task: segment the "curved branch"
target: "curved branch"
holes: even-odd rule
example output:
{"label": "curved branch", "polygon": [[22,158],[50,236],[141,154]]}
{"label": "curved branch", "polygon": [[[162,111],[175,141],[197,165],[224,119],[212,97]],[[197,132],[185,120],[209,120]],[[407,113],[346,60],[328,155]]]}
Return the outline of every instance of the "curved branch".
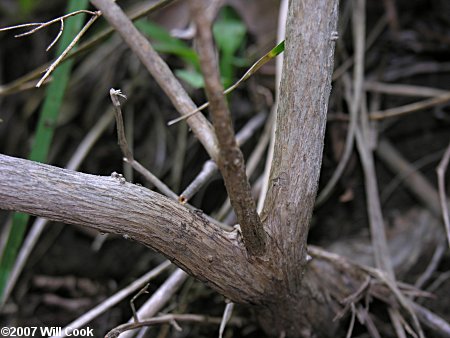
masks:
{"label": "curved branch", "polygon": [[117,234],[135,240],[160,252],[195,277],[205,282],[219,292],[235,302],[246,303],[259,303],[270,297],[270,292],[266,290],[271,284],[274,272],[261,266],[265,262],[248,262],[246,250],[237,231],[227,232],[207,220],[201,211],[191,212],[182,205],[143,187],[126,182],[121,178],[89,175],[0,154],[0,209],[19,211],[61,222],[80,225],[95,229],[101,232]]}

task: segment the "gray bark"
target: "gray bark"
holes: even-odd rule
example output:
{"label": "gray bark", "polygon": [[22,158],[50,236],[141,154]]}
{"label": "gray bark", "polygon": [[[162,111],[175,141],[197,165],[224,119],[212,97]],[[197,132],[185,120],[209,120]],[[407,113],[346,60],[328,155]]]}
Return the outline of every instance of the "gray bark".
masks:
{"label": "gray bark", "polygon": [[292,0],[290,4],[286,43],[285,59],[278,116],[274,158],[271,174],[270,186],[262,216],[263,225],[267,235],[266,254],[257,257],[248,255],[238,232],[226,232],[208,221],[200,212],[191,212],[180,204],[139,186],[122,182],[116,178],[88,175],[16,158],[0,155],[0,208],[25,212],[57,221],[84,226],[130,238],[161,252],[179,266],[235,302],[255,305],[262,323],[268,333],[279,335],[282,331],[290,337],[332,336],[338,324],[332,321],[339,297],[344,297],[354,291],[364,279],[364,273],[356,273],[350,265],[338,264],[333,260],[317,257],[311,262],[306,262],[306,240],[315,197],[320,170],[328,99],[331,87],[334,44],[333,34],[336,29],[338,0]]}

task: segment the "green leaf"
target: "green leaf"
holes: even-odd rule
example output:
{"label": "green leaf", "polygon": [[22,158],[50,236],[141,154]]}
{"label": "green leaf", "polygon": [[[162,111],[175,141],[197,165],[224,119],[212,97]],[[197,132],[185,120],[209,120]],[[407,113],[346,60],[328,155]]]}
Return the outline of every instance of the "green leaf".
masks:
{"label": "green leaf", "polygon": [[199,69],[199,61],[197,53],[191,48],[183,41],[179,39],[172,37],[168,31],[164,28],[145,19],[142,19],[135,22],[136,27],[144,34],[154,40],[153,46],[157,52],[178,56],[187,63],[193,66],[197,69]]}
{"label": "green leaf", "polygon": [[199,61],[197,53],[193,49],[182,46],[178,46],[171,44],[167,42],[158,42],[153,44],[155,50],[161,53],[171,54],[179,57],[183,59],[187,63],[197,68],[199,67]]}
{"label": "green leaf", "polygon": [[231,7],[224,7],[221,11],[219,17],[213,25],[213,33],[216,44],[220,54],[219,63],[220,72],[221,74],[224,87],[228,87],[233,83],[236,66],[234,63],[236,53],[245,44],[246,31],[246,27]]}
{"label": "green leaf", "polygon": [[203,88],[204,86],[204,82],[202,74],[200,72],[189,70],[184,69],[180,69],[175,71],[176,76],[178,77],[194,88],[196,89]]}
{"label": "green leaf", "polygon": [[[35,134],[35,138],[29,159],[40,162],[46,162],[58,116],[73,64],[73,60],[69,60],[62,64],[53,72],[52,76],[53,80],[46,89],[46,96],[40,114],[37,128]],[[22,242],[29,216],[25,214],[15,213],[13,217],[12,229],[8,236],[6,244],[0,258],[0,298],[3,299],[3,294],[9,275],[14,264],[19,247]],[[67,19],[65,23],[65,27],[58,46],[57,54],[60,55],[70,43],[79,31],[86,16],[81,14]],[[70,0],[67,9],[67,14],[82,9],[86,9],[88,5],[88,0]]]}
{"label": "green leaf", "polygon": [[285,40],[284,40],[281,42],[271,50],[268,54],[270,58],[272,58],[278,55],[284,51],[285,49]]}
{"label": "green leaf", "polygon": [[222,11],[221,15],[218,20],[214,23],[213,28],[213,32],[214,38],[218,48],[223,54],[227,54],[229,56],[233,56],[237,51],[243,44],[247,33],[245,25],[237,17],[233,16],[231,8],[225,7]]}
{"label": "green leaf", "polygon": [[21,0],[19,1],[20,11],[23,17],[25,17],[29,15],[33,10],[36,7],[37,3],[35,0]]}

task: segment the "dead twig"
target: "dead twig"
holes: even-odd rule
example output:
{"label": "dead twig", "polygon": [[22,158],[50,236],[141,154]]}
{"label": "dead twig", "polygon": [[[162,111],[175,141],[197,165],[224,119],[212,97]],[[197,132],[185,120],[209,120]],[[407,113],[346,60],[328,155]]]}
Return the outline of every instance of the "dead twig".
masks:
{"label": "dead twig", "polygon": [[149,283],[148,283],[135,295],[134,295],[130,301],[130,306],[132,310],[133,318],[135,323],[139,322],[138,315],[137,315],[134,303],[137,298],[143,294],[148,292],[147,290],[149,286]]}
{"label": "dead twig", "polygon": [[[45,73],[35,86],[39,88],[61,62],[63,59],[68,53],[75,45],[98,18],[101,14],[101,12],[97,11],[98,12],[94,12],[94,14],[90,19],[84,26],[62,53],[50,66],[46,71]],[[53,41],[52,44],[54,43]]]}
{"label": "dead twig", "polygon": [[370,112],[370,120],[379,120],[387,118],[396,117],[401,116],[407,114],[439,105],[444,104],[450,101],[450,92],[446,92],[446,93],[437,97],[432,98],[414,103],[401,106],[380,111]]}
{"label": "dead twig", "polygon": [[131,165],[134,169],[140,173],[147,179],[160,191],[168,197],[177,200],[177,196],[171,189],[137,161],[135,160],[126,140],[121,107],[119,97],[126,98],[124,94],[120,90],[116,90],[112,88],[110,91],[110,95],[113,105],[115,109],[115,113],[117,128],[118,143],[122,152],[124,156],[125,161]]}
{"label": "dead twig", "polygon": [[[142,165],[141,163],[134,159],[132,152],[129,147],[126,139],[121,106],[119,97],[126,98],[124,94],[119,90],[111,88],[110,95],[114,108],[117,127],[118,143],[124,156],[124,160],[133,168],[146,178],[150,182],[162,193],[166,196],[174,200],[179,200],[178,195],[174,192],[163,182],[151,172]],[[232,229],[228,226],[219,222],[207,215],[204,216],[213,223],[226,230],[231,231]],[[185,204],[186,207],[191,210],[196,210],[191,205]]]}
{"label": "dead twig", "polygon": [[[359,122],[356,128],[356,145],[359,152],[364,173],[368,215],[369,217],[370,230],[374,252],[376,266],[384,272],[377,271],[379,279],[382,279],[395,295],[399,302],[410,315],[415,328],[420,338],[425,337],[415,314],[411,307],[410,301],[400,291],[395,279],[395,275],[388,248],[385,229],[379,197],[374,161],[371,143],[372,136],[372,132],[367,113],[367,104],[363,95],[364,71],[364,59],[365,21],[365,0],[357,0],[353,9],[353,28],[355,44],[355,56],[354,95],[353,100],[348,102],[356,109],[360,111],[359,118]],[[403,327],[400,323],[399,313],[389,308],[389,314],[393,325],[399,338],[406,337]]]}
{"label": "dead twig", "polygon": [[373,81],[365,81],[364,86],[364,90],[377,93],[382,93],[392,95],[410,96],[421,97],[436,97],[444,95],[450,93],[446,90],[429,87],[412,85],[400,84],[395,84]]}
{"label": "dead twig", "polygon": [[441,208],[438,193],[420,172],[399,153],[389,141],[385,139],[380,139],[376,149],[376,153],[381,160],[394,172],[405,178],[403,182],[406,188],[433,213],[436,217],[441,217]]}
{"label": "dead twig", "polygon": [[48,51],[54,46],[59,39],[62,34],[64,27],[64,20],[70,17],[80,14],[88,14],[92,16],[91,18],[80,31],[66,48],[63,52],[46,70],[43,76],[35,86],[39,88],[61,62],[89,28],[102,13],[98,11],[79,10],[54,19],[44,23],[30,23],[13,26],[8,27],[0,29],[0,32],[10,30],[28,27],[36,27],[26,32],[15,35],[16,38],[25,36],[30,35],[36,32],[57,22],[60,22],[61,27],[57,35],[45,50]]}
{"label": "dead twig", "polygon": [[[25,75],[5,85],[0,85],[0,96],[13,94],[18,91],[30,89],[35,87],[35,85],[29,82],[41,75],[50,65],[50,63],[38,67]],[[61,63],[73,58],[90,49],[110,36],[114,31],[113,27],[108,27],[91,38],[81,44],[76,50],[72,49],[69,53],[62,58]],[[150,4],[140,4],[130,11],[129,17],[132,21],[136,20],[173,2],[175,0],[160,0],[155,3],[151,2]]]}
{"label": "dead twig", "polygon": [[222,338],[225,330],[225,328],[230,319],[231,318],[234,307],[234,303],[227,301],[220,325],[219,330],[219,338]]}
{"label": "dead twig", "polygon": [[213,42],[211,28],[211,22],[203,13],[207,4],[204,0],[193,0],[189,2],[192,16],[197,26],[197,39],[200,61],[205,84],[205,89],[210,105],[210,110],[220,150],[220,154],[217,163],[222,174],[229,197],[241,228],[245,247],[251,255],[260,255],[264,253],[265,247],[265,233],[260,219],[256,209],[256,204],[251,193],[251,188],[246,175],[244,159],[236,141],[230,113],[224,96],[219,74]]}
{"label": "dead twig", "polygon": [[385,6],[385,11],[389,26],[391,31],[394,35],[395,37],[399,32],[400,28],[395,1],[391,0],[383,0],[384,8]]}
{"label": "dead twig", "polygon": [[432,275],[437,269],[439,264],[445,253],[446,249],[446,245],[442,241],[437,247],[435,251],[429,264],[427,264],[427,268],[426,269],[417,280],[414,285],[417,289],[421,289],[425,284],[430,279]]}
{"label": "dead twig", "polygon": [[12,26],[9,26],[4,28],[0,28],[0,32],[5,31],[23,28],[32,27],[37,27],[24,33],[19,34],[15,35],[16,38],[25,36],[30,35],[36,32],[57,22],[63,21],[68,18],[82,13],[88,14],[93,16],[98,14],[97,13],[92,11],[86,10],[80,10],[69,13],[65,15],[43,23],[29,23]]}
{"label": "dead twig", "polygon": [[[353,97],[348,99],[351,108],[360,112],[360,122],[356,129],[356,142],[364,171],[367,200],[367,207],[369,215],[370,226],[375,256],[376,266],[385,271],[394,279],[394,274],[389,255],[380,204],[378,196],[378,191],[373,160],[373,156],[371,152],[369,143],[370,131],[366,115],[364,113],[363,95],[364,63],[365,16],[365,0],[358,0],[355,4],[353,12],[353,25],[355,37],[355,67],[353,91]],[[349,91],[347,88],[346,92],[348,96]]]}
{"label": "dead twig", "polygon": [[[156,315],[167,302],[169,301],[182,285],[188,276],[184,271],[180,269],[176,269],[172,274],[158,289],[150,298],[147,302],[145,302],[137,312],[135,316],[145,321],[144,317],[145,318],[150,318]],[[121,333],[120,338],[129,338],[133,337],[133,332],[131,331]],[[133,324],[133,318],[131,318],[128,323],[123,325],[139,324],[139,322]],[[132,326],[126,330],[130,330],[135,329],[146,325],[141,325],[137,327]]]}
{"label": "dead twig", "polygon": [[[346,137],[344,151],[334,172],[332,176],[323,189],[319,193],[315,203],[316,208],[323,204],[329,197],[333,191],[334,188],[341,177],[353,152],[354,146],[356,128],[357,128],[358,113],[358,109],[353,103],[350,107],[350,121]],[[350,90],[349,77],[346,73],[343,77],[344,82],[347,81],[348,83],[345,87],[346,92]],[[352,102],[356,102],[356,97],[355,95]],[[351,96],[350,91],[345,95]]]}
{"label": "dead twig", "polygon": [[114,338],[121,337],[130,330],[132,330],[148,326],[163,324],[171,324],[178,330],[182,329],[178,326],[177,322],[190,322],[208,324],[220,324],[221,318],[205,316],[206,315],[186,314],[170,314],[168,315],[163,315],[136,323],[123,324],[115,328],[106,334],[105,338]]}
{"label": "dead twig", "polygon": [[[133,293],[140,289],[143,285],[156,277],[172,265],[170,261],[165,261],[154,268],[133,282],[129,285],[108,298],[84,314],[80,317],[68,324],[62,330],[63,335],[57,337],[62,338],[71,333],[75,329],[81,328],[100,315]],[[50,337],[53,338],[58,338],[56,337]]]}
{"label": "dead twig", "polygon": [[434,313],[416,303],[412,303],[414,309],[420,321],[427,327],[437,333],[442,337],[450,338],[450,324],[445,320]]}
{"label": "dead twig", "polygon": [[[214,161],[210,160],[205,163],[201,171],[194,179],[185,189],[180,195],[178,199],[183,204],[188,202],[218,171],[218,168]],[[248,121],[244,127],[236,134],[236,139],[239,146],[245,144],[249,139],[261,125],[266,117],[266,114],[260,113]]]}
{"label": "dead twig", "polygon": [[445,183],[445,173],[448,167],[449,162],[450,158],[450,143],[445,152],[443,157],[436,170],[437,172],[438,179],[439,197],[440,203],[442,210],[442,214],[444,222],[449,246],[450,246],[450,224],[448,204],[445,189],[446,184]]}

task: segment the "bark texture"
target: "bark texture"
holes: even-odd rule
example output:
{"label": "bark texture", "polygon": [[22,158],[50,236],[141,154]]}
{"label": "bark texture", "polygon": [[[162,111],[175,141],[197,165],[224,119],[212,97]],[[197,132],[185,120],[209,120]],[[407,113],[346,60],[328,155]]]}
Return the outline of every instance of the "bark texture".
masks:
{"label": "bark texture", "polygon": [[[326,118],[333,68],[335,37],[338,14],[338,1],[295,0],[290,2],[286,32],[285,52],[278,111],[274,155],[270,177],[269,188],[263,212],[262,218],[269,236],[272,240],[272,247],[268,252],[279,253],[277,259],[282,270],[282,281],[278,287],[283,290],[276,306],[271,306],[268,314],[263,314],[261,323],[276,333],[284,330],[278,324],[283,322],[284,328],[289,337],[302,330],[307,337],[314,326],[318,329],[321,325],[316,326],[318,319],[308,318],[324,308],[319,306],[324,302],[321,292],[317,292],[316,279],[312,271],[307,271],[304,281],[306,258],[306,240],[316,195],[321,165]],[[280,322],[276,317],[282,316],[286,319]],[[269,313],[275,309],[277,313]],[[327,317],[322,313],[322,318]]]}
{"label": "bark texture", "polygon": [[[268,269],[262,267],[262,261],[255,261],[250,265],[247,259],[247,254],[240,235],[237,231],[227,232],[207,220],[201,211],[192,212],[181,204],[140,186],[129,183],[114,177],[94,176],[8,156],[0,155],[0,209],[20,211],[57,221],[85,226],[106,233],[113,233],[139,242],[161,252],[177,265],[231,299],[243,303],[260,303],[267,293],[266,287],[270,284],[273,273]],[[253,281],[260,281],[259,286]]]}
{"label": "bark texture", "polygon": [[253,198],[250,185],[246,173],[244,157],[238,145],[235,135],[230,112],[223,92],[224,90],[220,80],[219,69],[214,47],[210,20],[205,14],[208,0],[194,0],[190,2],[192,16],[196,24],[197,47],[207,95],[210,106],[210,111],[219,146],[220,155],[217,163],[221,172],[231,204],[234,210],[242,232],[244,243],[249,254],[261,256],[264,252],[265,246],[265,233],[260,219],[256,209],[256,204]]}
{"label": "bark texture", "polygon": [[[208,221],[200,212],[191,212],[180,204],[148,190],[113,177],[103,177],[83,174],[25,160],[0,155],[0,208],[25,212],[52,220],[81,225],[133,239],[159,251],[185,270],[235,302],[255,305],[262,323],[268,333],[279,335],[284,332],[288,337],[332,337],[338,324],[332,320],[340,299],[355,291],[364,280],[364,273],[347,264],[336,263],[339,259],[315,253],[311,262],[306,261],[306,241],[320,170],[328,99],[330,91],[338,0],[292,0],[290,4],[284,66],[278,115],[274,157],[268,193],[262,216],[263,227],[267,234],[265,255],[249,256],[238,231],[226,232]],[[113,2],[107,6],[105,0],[91,0],[94,5],[106,5],[101,9],[107,20],[120,19],[114,27],[128,26],[119,9]],[[147,41],[139,39],[133,43],[141,48],[141,61],[154,71],[151,59],[153,52]],[[207,127],[208,137],[202,141],[212,156],[216,156],[216,144]],[[193,104],[175,97],[173,102],[186,112]],[[201,125],[206,125],[205,121],[199,120]]]}

